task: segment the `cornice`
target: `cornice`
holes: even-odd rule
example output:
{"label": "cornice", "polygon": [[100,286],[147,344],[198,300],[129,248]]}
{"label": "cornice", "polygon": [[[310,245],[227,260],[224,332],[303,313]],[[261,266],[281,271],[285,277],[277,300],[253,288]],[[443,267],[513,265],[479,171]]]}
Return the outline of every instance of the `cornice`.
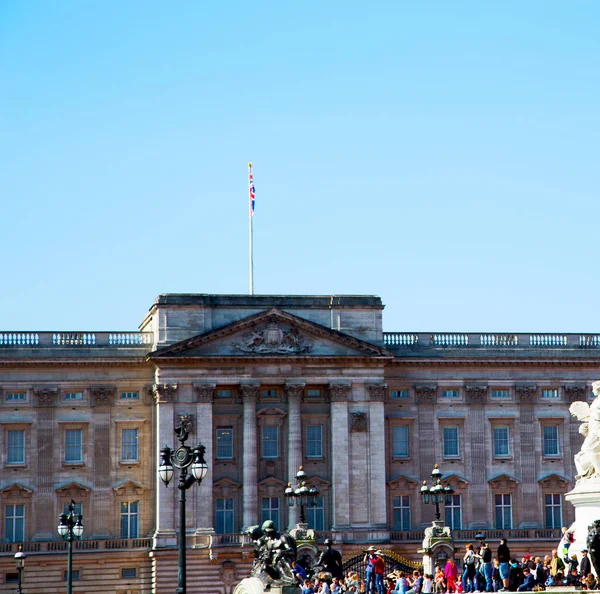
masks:
{"label": "cornice", "polygon": [[136,358],[135,360],[127,359],[121,359],[117,360],[109,358],[89,360],[82,358],[54,359],[37,359],[36,358],[14,358],[8,359],[0,358],[0,367],[11,367],[15,368],[22,367],[27,367],[54,368],[58,366],[85,367],[142,367],[152,369],[145,358]]}
{"label": "cornice", "polygon": [[371,357],[357,356],[305,356],[297,355],[275,356],[250,355],[245,357],[233,356],[177,356],[161,358],[152,361],[153,365],[158,368],[175,366],[179,367],[204,365],[208,366],[216,364],[239,365],[253,365],[267,363],[301,364],[304,362],[312,364],[341,364],[354,365],[358,364],[363,367],[382,368],[384,364],[392,360],[392,357],[376,356]]}
{"label": "cornice", "polygon": [[394,359],[388,363],[392,366],[405,367],[425,367],[429,366],[434,367],[446,367],[469,366],[484,367],[488,366],[497,367],[513,367],[524,366],[547,367],[592,367],[596,368],[600,363],[600,357],[593,359],[588,358],[584,360],[578,359],[564,359],[560,360],[554,359],[486,359],[481,358],[471,359],[425,359],[421,358],[415,359]]}

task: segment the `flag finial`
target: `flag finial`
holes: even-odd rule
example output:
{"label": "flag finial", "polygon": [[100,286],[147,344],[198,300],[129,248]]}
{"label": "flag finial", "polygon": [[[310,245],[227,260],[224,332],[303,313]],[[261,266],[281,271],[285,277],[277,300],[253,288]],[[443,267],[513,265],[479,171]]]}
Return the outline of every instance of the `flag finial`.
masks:
{"label": "flag finial", "polygon": [[248,162],[248,167],[252,167],[252,163],[250,162]]}

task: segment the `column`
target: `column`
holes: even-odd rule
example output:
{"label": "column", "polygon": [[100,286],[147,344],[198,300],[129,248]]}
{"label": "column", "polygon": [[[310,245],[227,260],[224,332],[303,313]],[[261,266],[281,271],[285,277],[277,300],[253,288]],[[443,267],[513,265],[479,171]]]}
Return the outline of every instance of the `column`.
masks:
{"label": "column", "polygon": [[[471,502],[470,518],[463,518],[469,520],[469,527],[474,528],[486,528],[488,524],[489,510],[487,493],[488,489],[487,478],[487,458],[489,450],[485,447],[486,423],[484,408],[485,399],[488,389],[482,386],[466,386],[466,400],[469,410],[468,422],[464,428],[465,433],[469,432],[466,441],[466,446],[470,448],[469,456],[470,462],[471,486],[470,490]],[[448,467],[442,470],[448,473]]]}
{"label": "column", "polygon": [[[540,508],[538,495],[536,454],[535,449],[535,435],[536,431],[533,398],[538,389],[534,386],[517,386],[516,391],[519,402],[520,457],[520,461],[517,460],[517,452],[515,452],[515,468],[520,468],[521,474],[521,486],[519,495],[520,505],[513,501],[513,521],[520,517],[519,527],[515,521],[514,528],[534,528],[538,526],[538,517]],[[517,514],[520,507],[521,514]]]}
{"label": "column", "polygon": [[330,409],[332,468],[332,530],[342,530],[350,526],[349,479],[349,455],[348,400],[351,388],[350,384],[330,384]]}
{"label": "column", "polygon": [[36,510],[37,526],[37,531],[33,538],[37,540],[54,540],[56,533],[56,518],[54,514],[47,511],[55,509],[54,501],[55,497],[53,481],[53,471],[59,471],[62,461],[56,459],[56,453],[53,446],[55,401],[57,397],[57,390],[40,389],[32,391],[37,401],[37,443],[38,447],[37,454],[34,458],[37,462],[37,491],[33,499]]}
{"label": "column", "polygon": [[[418,456],[416,456],[418,467],[417,475],[421,481],[425,479],[429,479],[431,472],[436,461],[436,448],[433,442],[435,433],[434,404],[436,400],[437,390],[435,386],[417,385],[415,388],[415,396],[417,405],[418,417],[417,423],[418,445]],[[420,505],[415,505],[416,516],[413,524],[417,526],[421,523],[429,524],[434,516],[428,506]],[[421,494],[416,494],[419,499]]]}
{"label": "column", "polygon": [[[178,501],[178,491],[177,487],[178,475],[175,473],[171,484],[167,489],[156,472],[155,480],[156,500],[156,530],[153,537],[154,541],[153,547],[175,546],[177,542],[175,526],[178,521],[175,512]],[[172,448],[175,446],[174,419],[174,403],[176,391],[176,385],[154,384],[152,391],[155,405],[156,417],[156,449],[154,453],[158,467],[160,451],[166,445]]]}
{"label": "column", "polygon": [[257,435],[256,404],[260,386],[256,384],[240,385],[243,401],[243,528],[247,527],[258,523],[258,497],[257,472],[258,468],[257,457]]}
{"label": "column", "polygon": [[370,489],[370,525],[385,528],[387,524],[386,501],[386,479],[385,416],[384,403],[387,386],[383,384],[366,385],[369,396],[369,485],[380,485],[380,488]]}
{"label": "column", "polygon": [[213,400],[215,392],[216,384],[199,384],[194,386],[196,401],[196,420],[194,430],[194,439],[189,445],[194,448],[199,442],[206,447],[205,458],[208,465],[208,472],[201,484],[193,486],[196,524],[196,534],[214,533],[213,473],[214,469],[213,458]]}
{"label": "column", "polygon": [[[285,384],[284,391],[287,397],[288,406],[288,482],[295,487],[295,478],[299,468],[302,464],[302,434],[301,411],[301,399],[304,388],[304,384]],[[295,526],[299,521],[299,508],[295,506],[289,508],[289,528]],[[287,502],[282,502],[284,506]]]}
{"label": "column", "polygon": [[111,474],[110,433],[110,408],[116,392],[114,387],[103,386],[90,388],[90,400],[93,407],[93,459],[94,483],[92,494],[92,500],[89,509],[93,511],[93,530],[92,537],[97,538],[108,538],[113,530],[111,525],[115,515],[120,511],[114,507],[114,495],[111,488]]}

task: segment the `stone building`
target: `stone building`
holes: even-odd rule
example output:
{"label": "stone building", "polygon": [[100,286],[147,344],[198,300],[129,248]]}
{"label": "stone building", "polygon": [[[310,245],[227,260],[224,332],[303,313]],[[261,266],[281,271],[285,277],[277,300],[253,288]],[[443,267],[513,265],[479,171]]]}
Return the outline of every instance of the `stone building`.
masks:
{"label": "stone building", "polygon": [[66,546],[56,534],[57,518],[72,498],[83,516],[84,538],[75,545],[74,566],[77,591],[132,593],[174,591],[177,571],[178,492],[157,480],[158,450],[176,442],[174,430],[183,414],[191,419],[191,442],[205,444],[209,469],[206,479],[187,492],[188,588],[206,594],[227,593],[250,569],[250,548],[240,535],[241,528],[272,518],[281,529],[298,521],[298,508],[287,508],[283,492],[301,465],[321,494],[316,506],[306,512],[321,541],[329,535],[347,557],[372,543],[416,560],[423,528],[431,522],[434,509],[421,503],[419,488],[437,462],[455,493],[443,512],[461,546],[483,530],[493,546],[506,535],[515,552],[546,553],[558,540],[561,526],[572,523],[574,512],[563,496],[573,487],[573,456],[583,440],[567,409],[573,400],[592,399],[591,382],[598,379],[600,337],[576,334],[458,334],[382,332],[382,299],[374,296],[265,296],[164,294],[157,298],[136,333],[0,332],[0,499],[0,592],[15,591],[13,556],[20,542],[27,555],[24,586],[26,592],[60,592],[65,588]]}

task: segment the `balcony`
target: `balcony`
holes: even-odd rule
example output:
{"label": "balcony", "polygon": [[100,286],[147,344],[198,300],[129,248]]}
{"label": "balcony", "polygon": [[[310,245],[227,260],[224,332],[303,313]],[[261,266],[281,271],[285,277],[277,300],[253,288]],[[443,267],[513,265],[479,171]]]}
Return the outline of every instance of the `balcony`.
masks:
{"label": "balcony", "polygon": [[[560,540],[561,534],[561,529],[544,528],[542,529],[503,529],[465,530],[453,530],[452,533],[455,541],[472,542],[476,541],[475,535],[482,531],[487,541],[498,541],[503,538],[509,539],[510,541],[525,540],[549,540],[556,541]],[[415,531],[392,531],[390,534],[390,539],[392,543],[412,542],[417,543],[422,541],[424,537],[424,531],[419,530]]]}
{"label": "balcony", "polygon": [[[152,545],[152,539],[148,538],[137,538],[135,539],[86,540],[73,541],[73,546],[75,550],[82,551],[122,550],[150,549]],[[0,556],[7,555],[14,555],[18,550],[20,545],[24,553],[51,553],[67,550],[68,543],[64,541],[51,541],[47,542],[0,543]]]}

